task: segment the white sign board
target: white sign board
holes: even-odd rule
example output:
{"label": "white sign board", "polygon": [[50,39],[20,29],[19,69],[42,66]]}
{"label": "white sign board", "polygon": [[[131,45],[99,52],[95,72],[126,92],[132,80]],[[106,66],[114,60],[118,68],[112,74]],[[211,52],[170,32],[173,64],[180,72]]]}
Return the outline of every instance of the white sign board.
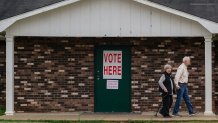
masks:
{"label": "white sign board", "polygon": [[110,50],[112,51],[103,51],[103,79],[122,79],[122,51],[114,51]]}
{"label": "white sign board", "polygon": [[105,88],[110,89],[116,89],[116,91],[119,87],[119,85],[118,80],[107,80],[107,87]]}

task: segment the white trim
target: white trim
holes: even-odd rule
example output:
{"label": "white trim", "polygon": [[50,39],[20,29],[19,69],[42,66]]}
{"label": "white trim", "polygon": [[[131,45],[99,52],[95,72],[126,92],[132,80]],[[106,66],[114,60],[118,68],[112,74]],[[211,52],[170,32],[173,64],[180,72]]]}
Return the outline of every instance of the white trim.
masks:
{"label": "white trim", "polygon": [[8,115],[13,115],[14,113],[14,37],[12,36],[7,36],[6,34],[6,110],[5,114]]}
{"label": "white trim", "polygon": [[6,110],[5,115],[10,116],[14,115],[16,113],[14,111],[10,112],[11,111],[7,111]]}
{"label": "white trim", "polygon": [[212,35],[210,36],[204,37],[205,39],[205,110],[204,115],[211,116],[213,116],[212,105],[213,105],[212,102],[212,41],[213,43],[212,39]]}
{"label": "white trim", "polygon": [[204,114],[206,116],[217,116],[211,111],[205,111]]}
{"label": "white trim", "polygon": [[193,15],[187,13],[174,9],[168,7],[152,2],[151,2],[147,0],[133,0],[135,1],[149,6],[155,8],[160,9],[160,10],[174,14],[188,19],[193,20],[200,23],[203,26],[211,33],[218,33],[218,23],[216,23],[212,21],[207,20]]}
{"label": "white trim", "polygon": [[74,3],[81,0],[64,0],[63,2],[59,2],[45,7],[34,10],[23,14],[19,15],[9,18],[5,19],[0,21],[0,32],[4,31],[5,30],[10,26],[17,21],[31,16],[45,12],[51,10],[67,5],[72,4],[70,3]]}
{"label": "white trim", "polygon": [[[149,0],[132,0],[138,2],[140,2],[139,3],[147,5],[151,7],[159,9],[163,11],[171,13],[185,18],[193,20],[200,23],[203,26],[211,33],[218,33],[218,23],[216,23],[212,21],[207,20],[196,16],[179,11],[175,9],[170,8],[156,3],[148,1]],[[22,19],[35,15],[41,13],[51,10],[67,5],[74,3],[81,0],[65,0],[65,1],[54,4],[38,9],[32,11],[19,15],[3,20],[0,21],[0,32],[4,31],[5,30],[14,23],[19,20]]]}
{"label": "white trim", "polygon": [[199,20],[199,23],[203,26],[210,32],[214,34],[218,33],[218,23],[215,23],[204,19],[200,19],[202,20]]}
{"label": "white trim", "polygon": [[6,29],[14,23],[16,22],[16,20],[12,18],[4,21],[0,21],[0,32],[4,31]]}

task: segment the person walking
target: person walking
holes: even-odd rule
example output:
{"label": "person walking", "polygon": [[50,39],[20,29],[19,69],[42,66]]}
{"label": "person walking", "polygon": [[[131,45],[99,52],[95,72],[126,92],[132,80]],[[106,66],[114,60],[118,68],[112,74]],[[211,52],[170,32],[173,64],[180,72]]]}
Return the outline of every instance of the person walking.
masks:
{"label": "person walking", "polygon": [[187,67],[191,64],[191,60],[190,57],[184,57],[183,59],[183,63],[178,67],[177,72],[175,76],[175,85],[177,89],[177,96],[174,108],[172,115],[173,116],[182,116],[177,112],[179,112],[179,108],[181,104],[182,98],[183,98],[185,102],[188,109],[189,115],[189,116],[193,116],[197,113],[193,111],[193,107],[190,101],[190,98],[188,94],[188,81],[189,73],[187,69]]}
{"label": "person walking", "polygon": [[170,118],[171,117],[169,113],[169,111],[172,105],[173,101],[173,95],[174,85],[173,80],[171,76],[172,69],[171,65],[168,65],[168,64],[164,66],[164,72],[160,78],[159,83],[158,81],[159,85],[159,90],[162,94],[162,104],[163,104],[162,108],[159,113],[164,117],[166,118]]}

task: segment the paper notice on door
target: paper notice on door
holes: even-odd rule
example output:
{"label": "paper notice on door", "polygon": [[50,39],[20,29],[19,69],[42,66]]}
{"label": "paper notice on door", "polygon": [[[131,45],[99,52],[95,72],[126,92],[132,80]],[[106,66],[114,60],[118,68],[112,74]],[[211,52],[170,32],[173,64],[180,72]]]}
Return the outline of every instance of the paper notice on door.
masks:
{"label": "paper notice on door", "polygon": [[107,80],[107,85],[106,83],[107,88],[106,86],[107,89],[112,89],[117,90],[119,88],[119,84],[118,80]]}

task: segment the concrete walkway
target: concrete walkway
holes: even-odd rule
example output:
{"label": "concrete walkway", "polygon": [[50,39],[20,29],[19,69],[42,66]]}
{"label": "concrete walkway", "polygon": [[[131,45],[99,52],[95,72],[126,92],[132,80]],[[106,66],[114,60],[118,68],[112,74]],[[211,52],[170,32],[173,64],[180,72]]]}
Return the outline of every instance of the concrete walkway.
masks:
{"label": "concrete walkway", "polygon": [[74,121],[81,120],[96,120],[115,121],[120,121],[139,120],[153,120],[157,121],[162,120],[166,121],[171,120],[171,121],[176,120],[182,121],[187,120],[217,120],[218,122],[218,116],[204,116],[203,113],[199,113],[198,115],[193,117],[189,117],[186,113],[181,113],[182,117],[178,118],[169,118],[171,119],[162,118],[159,114],[158,117],[155,117],[153,112],[139,114],[129,113],[87,113],[82,113],[76,112],[78,113],[17,113],[13,116],[0,116],[0,119],[9,120],[70,120]]}

